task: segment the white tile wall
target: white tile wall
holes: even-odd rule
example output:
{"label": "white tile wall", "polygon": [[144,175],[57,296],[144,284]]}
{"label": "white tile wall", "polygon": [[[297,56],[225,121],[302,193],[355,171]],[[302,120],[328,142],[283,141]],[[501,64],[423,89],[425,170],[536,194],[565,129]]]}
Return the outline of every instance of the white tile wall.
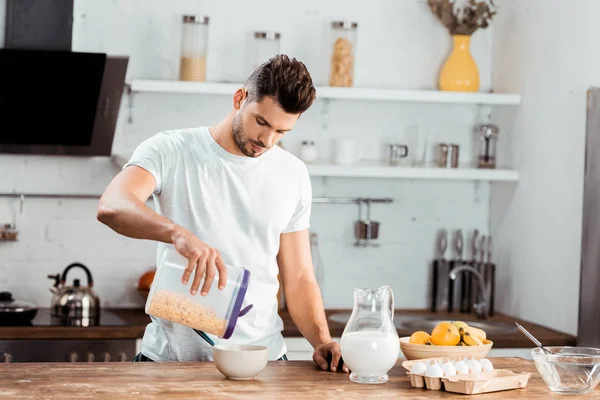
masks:
{"label": "white tile wall", "polygon": [[[424,2],[384,0],[375,2],[305,1],[292,13],[285,2],[266,0],[255,2],[229,1],[180,1],[168,4],[157,0],[75,1],[74,50],[131,55],[128,77],[171,79],[177,76],[178,18],[182,12],[207,13],[212,16],[209,52],[209,79],[239,81],[244,77],[245,38],[251,29],[279,29],[283,32],[282,51],[304,60],[319,85],[326,80],[325,63],[319,52],[324,24],[333,19],[358,19],[360,26],[356,73],[356,86],[393,86],[413,89],[434,87],[438,68],[449,48],[449,37],[429,13]],[[393,197],[394,204],[373,206],[372,218],[381,221],[380,248],[354,248],[351,228],[358,211],[354,205],[315,204],[312,220],[313,230],[319,234],[321,255],[326,270],[323,289],[326,307],[352,307],[352,287],[391,284],[399,307],[418,308],[427,306],[428,264],[433,255],[435,232],[441,227],[488,230],[489,185],[466,182],[315,178],[313,182],[315,196]],[[95,220],[97,199],[55,199],[27,198],[21,221],[21,242],[0,244],[0,288],[45,305],[50,301],[48,274],[60,272],[70,262],[79,261],[91,267],[103,305],[125,307],[143,304],[134,289],[137,277],[154,263],[154,243],[121,237]],[[331,139],[342,136],[355,138],[364,150],[364,159],[384,159],[387,140],[401,140],[408,125],[416,125],[434,141],[454,141],[461,145],[461,160],[471,160],[471,128],[478,120],[480,110],[466,106],[441,106],[341,101],[326,103],[319,100],[299,121],[295,130],[284,139],[284,146],[294,153],[300,140],[314,138],[323,158],[328,158]],[[230,109],[229,97],[143,93],[132,97],[132,123],[128,123],[128,98],[124,98],[113,152],[128,155],[141,141],[160,130],[214,124]],[[14,192],[99,194],[118,170],[105,158],[0,156],[0,193]],[[491,32],[480,32],[473,38],[473,53],[479,65],[484,89],[489,87]],[[16,198],[0,197],[0,221],[9,220]],[[74,271],[73,277],[84,279],[84,275]],[[277,18],[267,17],[264,8]]]}

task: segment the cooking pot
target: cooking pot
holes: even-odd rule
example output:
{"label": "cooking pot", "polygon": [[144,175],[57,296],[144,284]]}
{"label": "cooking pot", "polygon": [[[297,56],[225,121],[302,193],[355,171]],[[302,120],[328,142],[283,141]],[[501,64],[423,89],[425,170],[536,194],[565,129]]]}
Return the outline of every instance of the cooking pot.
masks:
{"label": "cooking pot", "polygon": [[0,292],[0,325],[5,326],[18,326],[31,325],[31,322],[37,313],[37,309],[36,305],[30,302],[23,300],[14,299],[11,292]]}

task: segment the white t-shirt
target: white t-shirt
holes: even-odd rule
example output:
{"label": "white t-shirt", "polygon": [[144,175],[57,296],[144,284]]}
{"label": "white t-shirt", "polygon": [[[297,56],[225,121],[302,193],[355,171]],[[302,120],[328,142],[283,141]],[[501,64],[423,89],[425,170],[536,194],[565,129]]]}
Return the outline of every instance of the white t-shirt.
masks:
{"label": "white t-shirt", "polygon": [[[282,336],[283,323],[278,314],[277,293],[279,286],[277,278],[278,268],[276,257],[279,251],[280,234],[308,229],[312,199],[311,183],[305,163],[276,145],[258,158],[234,155],[222,148],[212,137],[207,127],[189,129],[160,132],[141,143],[125,166],[136,165],[148,171],[155,177],[157,184],[153,197],[157,212],[187,229],[207,244],[219,250],[225,264],[248,269],[252,276],[243,306],[253,303],[253,308],[245,315],[239,318],[232,338],[225,340],[209,335],[215,343],[258,344],[269,347],[269,360],[277,360],[287,351]],[[211,347],[189,327],[152,317],[152,322],[147,326],[143,339],[143,354],[156,361],[183,361],[212,360]],[[171,245],[159,242],[157,250],[157,267],[166,248]]]}

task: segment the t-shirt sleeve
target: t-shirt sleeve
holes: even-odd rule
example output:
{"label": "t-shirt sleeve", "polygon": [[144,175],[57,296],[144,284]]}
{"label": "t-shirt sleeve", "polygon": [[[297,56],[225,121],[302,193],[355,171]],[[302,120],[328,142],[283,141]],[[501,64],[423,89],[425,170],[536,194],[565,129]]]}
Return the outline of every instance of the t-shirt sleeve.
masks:
{"label": "t-shirt sleeve", "polygon": [[171,158],[173,143],[168,134],[160,132],[145,140],[136,148],[128,162],[124,165],[123,169],[132,165],[139,166],[152,174],[156,181],[156,187],[153,193],[160,194],[162,187],[162,182],[168,179],[167,176],[170,170]]}
{"label": "t-shirt sleeve", "polygon": [[301,176],[299,188],[300,190],[298,200],[295,211],[286,228],[282,233],[290,233],[310,228],[310,221],[312,202],[312,188],[309,174],[305,165],[304,167]]}

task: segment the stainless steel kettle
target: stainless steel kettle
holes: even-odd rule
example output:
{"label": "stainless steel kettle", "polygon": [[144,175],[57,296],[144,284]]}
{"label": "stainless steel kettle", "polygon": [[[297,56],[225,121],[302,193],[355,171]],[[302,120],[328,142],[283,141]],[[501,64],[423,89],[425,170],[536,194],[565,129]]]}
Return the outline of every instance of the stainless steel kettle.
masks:
{"label": "stainless steel kettle", "polygon": [[[48,278],[55,280],[54,286],[49,289],[54,294],[51,305],[51,316],[53,325],[80,326],[95,326],[99,324],[100,312],[100,301],[98,296],[93,290],[93,279],[90,271],[87,267],[80,263],[72,263],[66,267],[62,274],[48,275]],[[80,279],[75,279],[72,285],[66,285],[66,280],[68,271],[75,267],[83,268],[87,276],[87,286],[81,286]]]}

